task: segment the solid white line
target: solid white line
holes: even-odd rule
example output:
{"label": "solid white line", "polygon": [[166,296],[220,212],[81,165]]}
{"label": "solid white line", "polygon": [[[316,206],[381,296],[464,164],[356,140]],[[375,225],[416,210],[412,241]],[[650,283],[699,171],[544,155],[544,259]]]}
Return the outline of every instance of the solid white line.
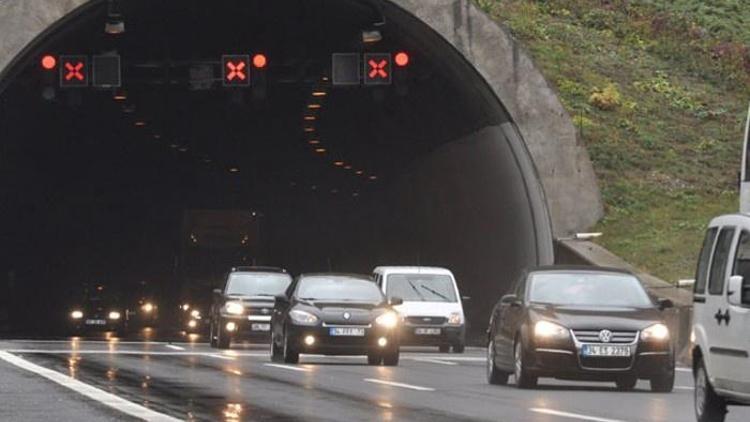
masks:
{"label": "solid white line", "polygon": [[694,387],[690,386],[674,386],[675,389],[686,390],[694,390]]}
{"label": "solid white line", "polygon": [[171,344],[166,344],[165,347],[175,350],[177,350],[182,351],[186,349],[183,347]]}
{"label": "solid white line", "polygon": [[269,353],[246,353],[240,352],[234,356],[223,356],[215,353],[186,351],[149,351],[145,350],[141,351],[117,350],[113,351],[105,350],[54,350],[32,349],[9,349],[5,350],[0,350],[11,353],[26,354],[69,354],[84,355],[91,354],[95,355],[99,354],[116,355],[127,355],[144,356],[148,355],[161,356],[205,356],[227,358],[232,359],[235,357],[268,357]]}
{"label": "solid white line", "polygon": [[179,421],[179,419],[160,413],[126,400],[97,388],[84,383],[61,373],[39,366],[21,358],[6,352],[0,351],[0,359],[59,384],[93,400],[115,409],[123,413],[146,421],[163,422],[174,422]]}
{"label": "solid white line", "polygon": [[231,356],[227,356],[218,354],[207,354],[206,356],[214,358],[222,359],[227,360],[235,360],[235,357]]}
{"label": "solid white line", "polygon": [[[460,361],[471,362],[486,362],[486,357],[459,357],[439,356],[435,356],[434,359],[438,359],[442,360],[453,361],[462,362]],[[427,355],[421,354],[401,354],[402,357],[413,358],[422,358]]]}
{"label": "solid white line", "polygon": [[677,367],[676,366],[675,370],[681,372],[692,372],[692,370],[691,368]]}
{"label": "solid white line", "polygon": [[381,380],[377,379],[367,378],[363,381],[367,382],[384,385],[396,387],[409,389],[419,391],[427,391],[431,392],[436,390],[433,388],[425,387],[414,385],[402,383]]}
{"label": "solid white line", "polygon": [[625,422],[620,420],[614,419],[604,418],[579,414],[559,411],[554,410],[550,409],[540,408],[530,408],[529,410],[533,412],[538,413],[556,416],[573,419],[581,420],[585,421],[604,422]]}
{"label": "solid white line", "polygon": [[289,370],[301,372],[309,372],[310,370],[309,368],[299,367],[287,365],[268,363],[265,363],[264,366],[276,368]]}
{"label": "solid white line", "polygon": [[440,359],[434,358],[410,358],[411,360],[428,363],[432,363],[446,365],[453,366],[458,365],[458,363]]}

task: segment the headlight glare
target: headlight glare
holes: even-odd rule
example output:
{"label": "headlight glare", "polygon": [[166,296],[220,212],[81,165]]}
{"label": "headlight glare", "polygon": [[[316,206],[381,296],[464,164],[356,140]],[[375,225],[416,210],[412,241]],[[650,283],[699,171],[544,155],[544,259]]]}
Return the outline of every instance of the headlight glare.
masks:
{"label": "headlight glare", "polygon": [[641,332],[641,338],[645,341],[663,341],[669,339],[669,330],[667,326],[661,323],[657,323],[648,327]]}
{"label": "headlight glare", "polygon": [[547,321],[538,321],[534,327],[534,334],[536,338],[548,339],[555,338],[567,338],[569,335],[569,330],[562,326],[558,324]]}
{"label": "headlight glare", "polygon": [[110,311],[108,315],[108,319],[113,320],[119,320],[121,316],[120,312],[116,311]]}
{"label": "headlight glare", "polygon": [[382,327],[387,328],[395,328],[398,324],[398,316],[395,312],[391,311],[387,311],[382,314],[375,319],[376,324]]}
{"label": "headlight glare", "polygon": [[448,322],[449,325],[461,325],[463,322],[463,316],[458,312],[454,312],[449,315],[447,323]]}
{"label": "headlight glare", "polygon": [[294,323],[302,325],[313,325],[318,323],[318,317],[308,312],[300,310],[293,310],[288,313],[290,317]]}
{"label": "headlight glare", "polygon": [[242,315],[244,312],[244,306],[239,302],[227,302],[225,305],[225,309],[226,313],[234,315]]}
{"label": "headlight glare", "polygon": [[144,312],[149,313],[153,311],[155,307],[152,303],[148,303],[148,302],[144,304],[143,304],[141,308]]}
{"label": "headlight glare", "polygon": [[200,311],[195,309],[191,311],[190,315],[194,318],[199,318],[200,316]]}
{"label": "headlight glare", "polygon": [[75,310],[71,312],[71,318],[74,319],[79,319],[83,318],[83,312],[79,310]]}

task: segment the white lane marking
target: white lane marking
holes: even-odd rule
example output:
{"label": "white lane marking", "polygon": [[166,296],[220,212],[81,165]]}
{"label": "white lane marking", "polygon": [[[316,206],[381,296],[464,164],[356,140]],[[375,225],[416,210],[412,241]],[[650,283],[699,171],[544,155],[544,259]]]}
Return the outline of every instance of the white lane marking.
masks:
{"label": "white lane marking", "polygon": [[168,415],[154,411],[82,382],[61,373],[39,366],[19,357],[0,350],[0,359],[59,384],[93,400],[115,409],[123,413],[146,421],[161,422],[175,422],[180,420]]}
{"label": "white lane marking", "polygon": [[684,390],[694,390],[694,387],[690,386],[674,386],[675,389]]}
{"label": "white lane marking", "polygon": [[[30,354],[75,354],[79,355],[94,354],[123,355],[130,355],[143,356],[147,355],[162,356],[208,356],[215,357],[220,355],[215,353],[184,351],[152,351],[142,350],[144,351],[115,350],[111,351],[107,350],[80,350],[70,349],[66,350],[22,349],[0,349],[0,351],[4,351],[9,353]],[[235,357],[269,357],[269,353],[244,353],[240,352],[232,356],[222,356],[231,359]]]}
{"label": "white lane marking", "polygon": [[428,363],[432,363],[446,365],[453,366],[458,365],[458,363],[445,360],[436,358],[410,358],[411,360]]}
{"label": "white lane marking", "polygon": [[186,349],[183,347],[171,344],[166,344],[165,347],[175,350],[177,350],[182,351]]}
{"label": "white lane marking", "polygon": [[310,370],[309,368],[292,366],[288,365],[277,364],[269,363],[265,363],[264,366],[276,368],[289,370],[301,372],[309,372]]}
{"label": "white lane marking", "polygon": [[[471,362],[486,362],[486,357],[459,357],[439,356],[435,356],[434,359],[438,359],[442,360],[453,361],[462,362],[460,361]],[[422,358],[427,355],[421,354],[403,354],[403,352],[400,356],[410,358]]]}
{"label": "white lane marking", "polygon": [[542,408],[530,408],[529,410],[533,412],[538,413],[556,416],[583,421],[604,422],[623,422],[625,421],[614,419],[604,418],[580,414],[558,411],[550,409]]}
{"label": "white lane marking", "polygon": [[676,366],[675,370],[681,372],[688,372],[692,373],[692,369],[691,368],[677,367]]}
{"label": "white lane marking", "polygon": [[235,360],[235,357],[218,354],[207,354],[206,356],[219,359],[230,360]]}
{"label": "white lane marking", "polygon": [[419,391],[426,391],[431,392],[436,390],[433,388],[426,387],[408,384],[388,381],[381,380],[377,379],[367,378],[363,381],[367,382],[384,385],[414,390]]}

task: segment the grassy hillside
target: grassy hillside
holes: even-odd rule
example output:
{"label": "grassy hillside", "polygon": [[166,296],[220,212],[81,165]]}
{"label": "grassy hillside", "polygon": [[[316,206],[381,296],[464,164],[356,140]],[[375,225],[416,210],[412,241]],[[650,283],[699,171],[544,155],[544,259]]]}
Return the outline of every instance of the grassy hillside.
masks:
{"label": "grassy hillside", "polygon": [[702,0],[476,0],[477,4],[491,15],[508,26],[529,51],[572,115],[589,150],[605,201],[606,216],[596,229],[606,234],[599,240],[604,246],[643,269],[670,281],[692,275],[704,228],[712,215],[737,210],[737,176],[745,114],[750,96],[750,6],[740,7],[747,0],[715,0],[707,7]]}

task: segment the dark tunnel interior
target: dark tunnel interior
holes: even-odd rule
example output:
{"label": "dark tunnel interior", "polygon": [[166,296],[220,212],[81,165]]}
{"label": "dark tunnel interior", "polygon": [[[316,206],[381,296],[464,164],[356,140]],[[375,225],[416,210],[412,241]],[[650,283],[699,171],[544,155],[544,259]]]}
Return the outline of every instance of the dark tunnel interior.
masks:
{"label": "dark tunnel interior", "polygon": [[[42,335],[55,334],[81,286],[102,284],[120,288],[146,282],[160,292],[163,302],[176,305],[191,291],[209,300],[211,287],[231,265],[257,264],[283,266],[293,273],[324,271],[369,273],[376,265],[431,265],[448,267],[456,274],[462,294],[472,297],[464,304],[472,333],[483,332],[492,306],[523,267],[538,264],[540,253],[553,247],[537,232],[548,230],[545,205],[530,200],[529,185],[538,184],[535,173],[519,163],[518,137],[500,101],[468,62],[425,24],[391,3],[381,10],[370,2],[346,0],[214,0],[209,8],[199,1],[138,0],[124,3],[125,33],[105,34],[106,2],[92,2],[48,32],[17,60],[0,85],[0,319],[12,331]],[[123,84],[121,88],[59,88],[57,69],[43,70],[39,60],[45,55],[119,53]],[[407,52],[410,62],[385,86],[333,86],[331,70],[332,53]],[[250,87],[226,87],[222,85],[221,55],[261,53],[269,60],[263,70],[252,69]],[[382,34],[381,41],[364,44],[361,33],[376,26]]]}

